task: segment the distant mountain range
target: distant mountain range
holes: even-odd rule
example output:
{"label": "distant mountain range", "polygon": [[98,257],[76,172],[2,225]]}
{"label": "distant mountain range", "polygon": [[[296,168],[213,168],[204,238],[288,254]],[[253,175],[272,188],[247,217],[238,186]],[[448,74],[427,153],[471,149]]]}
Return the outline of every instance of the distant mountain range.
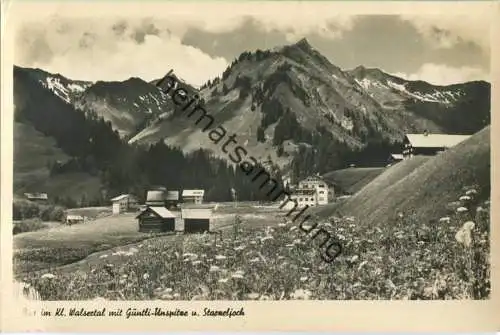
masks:
{"label": "distant mountain range", "polygon": [[[318,166],[325,165],[338,148],[343,151],[358,151],[371,141],[391,142],[400,141],[406,132],[428,132],[459,134],[472,134],[490,124],[490,83],[477,81],[445,86],[437,86],[421,81],[409,81],[386,73],[379,69],[370,69],[360,66],[352,70],[345,71],[334,65],[303,39],[295,44],[264,51],[244,52],[225,70],[221,77],[207,83],[198,90],[184,82],[190,93],[198,92],[205,102],[205,107],[224,127],[238,136],[238,142],[263,161],[271,161],[285,170],[289,169],[297,152],[312,151],[317,153],[315,159]],[[78,113],[87,120],[103,118],[127,143],[142,146],[162,141],[188,152],[202,148],[212,150],[214,155],[227,160],[227,155],[209,141],[190,120],[176,115],[173,102],[155,86],[156,81],[147,82],[139,78],[109,82],[104,81],[90,82],[75,80],[41,70],[14,66],[15,121],[50,138],[58,129],[40,126],[43,120],[37,118],[36,109],[44,110],[44,118],[53,118],[60,128],[75,127],[74,120],[66,119],[65,112]],[[22,135],[18,135],[15,141],[22,141]],[[62,148],[67,156],[73,155]]]}

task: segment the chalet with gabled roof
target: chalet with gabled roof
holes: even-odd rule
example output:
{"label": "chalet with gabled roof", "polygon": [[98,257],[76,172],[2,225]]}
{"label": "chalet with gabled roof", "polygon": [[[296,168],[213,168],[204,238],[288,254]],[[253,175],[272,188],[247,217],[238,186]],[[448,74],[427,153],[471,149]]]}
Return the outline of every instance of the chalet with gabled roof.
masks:
{"label": "chalet with gabled roof", "polygon": [[430,156],[435,155],[462,142],[470,137],[470,135],[459,135],[437,134],[430,134],[427,132],[420,134],[406,134],[403,143],[403,152],[402,152],[404,159],[406,159],[416,155],[423,155]]}

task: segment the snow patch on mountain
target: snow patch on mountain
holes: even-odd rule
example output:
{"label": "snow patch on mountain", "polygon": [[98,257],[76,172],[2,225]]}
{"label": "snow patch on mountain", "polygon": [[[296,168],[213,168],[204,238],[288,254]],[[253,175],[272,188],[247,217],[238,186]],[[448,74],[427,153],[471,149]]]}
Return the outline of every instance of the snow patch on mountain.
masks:
{"label": "snow patch on mountain", "polygon": [[72,95],[85,91],[92,83],[80,84],[74,83],[66,83],[61,82],[60,78],[48,76],[44,80],[40,80],[40,82],[44,87],[49,89],[56,95],[67,103],[72,103],[71,99]]}

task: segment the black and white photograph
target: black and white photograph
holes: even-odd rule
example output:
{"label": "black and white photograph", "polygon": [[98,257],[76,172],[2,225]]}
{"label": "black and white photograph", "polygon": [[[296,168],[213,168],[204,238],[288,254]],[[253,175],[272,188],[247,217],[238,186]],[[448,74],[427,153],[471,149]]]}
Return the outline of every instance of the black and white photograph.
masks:
{"label": "black and white photograph", "polygon": [[[12,209],[12,277],[23,299],[42,301],[147,301],[420,300],[488,300],[492,298],[490,246],[491,163],[491,20],[481,11],[414,11],[367,13],[334,11],[334,3],[276,2],[258,3],[207,2],[199,11],[192,3],[174,10],[121,11],[73,13],[54,10],[17,18],[13,38],[13,64],[3,70],[13,76]],[[64,311],[78,317],[90,312],[78,309]],[[225,311],[236,318],[244,309]],[[206,310],[199,313],[222,315],[220,310]]]}

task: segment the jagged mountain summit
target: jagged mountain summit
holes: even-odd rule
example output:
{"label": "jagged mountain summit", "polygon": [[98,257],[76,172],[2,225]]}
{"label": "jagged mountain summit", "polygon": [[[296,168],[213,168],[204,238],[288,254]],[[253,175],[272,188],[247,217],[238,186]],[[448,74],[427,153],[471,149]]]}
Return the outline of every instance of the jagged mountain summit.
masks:
{"label": "jagged mountain summit", "polygon": [[[303,38],[296,43],[268,50],[242,53],[224,72],[221,77],[207,83],[198,90],[183,82],[190,94],[200,93],[206,110],[216,118],[216,125],[223,125],[228,131],[237,135],[238,142],[261,161],[272,161],[283,167],[288,166],[297,153],[313,152],[316,166],[335,166],[334,162],[343,160],[339,153],[358,150],[369,142],[391,142],[400,140],[405,132],[419,132],[423,131],[472,134],[490,123],[490,84],[481,81],[445,86],[438,86],[420,81],[408,81],[388,74],[379,69],[368,69],[361,66],[346,72],[332,63]],[[71,108],[84,113],[85,117],[104,118],[129,144],[148,145],[161,141],[181,148],[187,152],[201,148],[211,149],[216,156],[228,158],[192,121],[175,113],[173,101],[155,86],[156,81],[147,82],[135,77],[119,82],[98,81],[94,83],[72,80],[40,70],[14,67],[16,108],[21,108],[24,100],[30,98],[36,90],[44,90],[44,100],[36,102],[41,109],[49,103],[63,108]],[[54,99],[61,100],[60,105]]]}

